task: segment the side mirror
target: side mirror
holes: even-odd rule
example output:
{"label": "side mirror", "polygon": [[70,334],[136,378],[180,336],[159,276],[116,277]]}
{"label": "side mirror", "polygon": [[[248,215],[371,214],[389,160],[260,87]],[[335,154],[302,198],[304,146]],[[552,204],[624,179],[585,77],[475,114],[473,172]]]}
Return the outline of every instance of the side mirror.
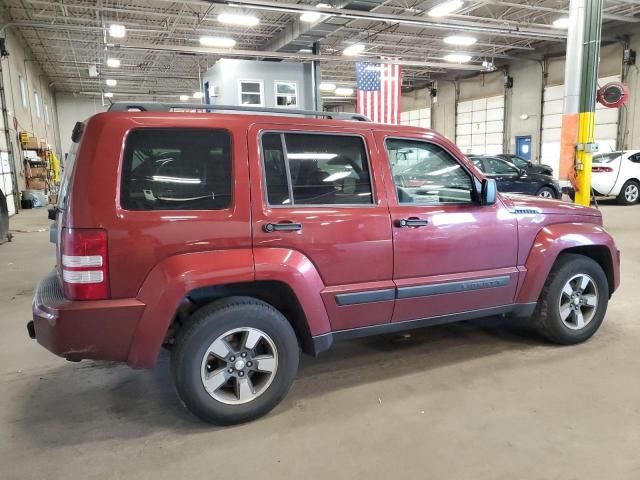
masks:
{"label": "side mirror", "polygon": [[480,200],[481,205],[492,205],[496,203],[497,189],[497,185],[495,179],[486,178],[482,180]]}
{"label": "side mirror", "polygon": [[525,175],[526,173],[527,172],[523,169],[519,169],[518,172],[518,176],[521,177]]}
{"label": "side mirror", "polygon": [[48,219],[51,220],[56,220],[57,211],[55,207],[53,208],[48,209]]}

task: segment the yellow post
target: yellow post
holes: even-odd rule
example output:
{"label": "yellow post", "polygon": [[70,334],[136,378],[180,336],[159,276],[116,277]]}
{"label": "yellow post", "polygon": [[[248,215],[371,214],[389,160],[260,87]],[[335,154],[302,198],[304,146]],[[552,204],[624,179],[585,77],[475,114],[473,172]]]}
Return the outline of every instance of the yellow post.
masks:
{"label": "yellow post", "polygon": [[594,128],[595,123],[594,112],[581,112],[579,116],[579,120],[578,143],[576,155],[576,178],[577,190],[575,194],[575,203],[580,205],[589,206],[591,199],[591,187],[592,153],[589,147],[594,144]]}

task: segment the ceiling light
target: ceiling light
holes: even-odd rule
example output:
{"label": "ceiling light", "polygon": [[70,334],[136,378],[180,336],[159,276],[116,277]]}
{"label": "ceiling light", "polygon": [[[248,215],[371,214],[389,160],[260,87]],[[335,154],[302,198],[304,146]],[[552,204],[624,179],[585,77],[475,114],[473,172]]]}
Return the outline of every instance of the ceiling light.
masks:
{"label": "ceiling light", "polygon": [[332,92],[336,90],[336,86],[334,83],[328,82],[322,82],[319,86],[319,90],[325,92]]}
{"label": "ceiling light", "polygon": [[107,86],[113,87],[117,85],[117,80],[113,79],[107,79],[105,82]]}
{"label": "ceiling light", "polygon": [[229,24],[244,26],[256,26],[260,21],[258,18],[252,15],[239,14],[227,13],[220,13],[217,18],[219,22]]}
{"label": "ceiling light", "polygon": [[464,2],[461,0],[451,0],[440,4],[434,7],[428,11],[428,15],[432,17],[442,17],[452,13],[459,9],[463,6]]}
{"label": "ceiling light", "polygon": [[202,46],[212,47],[231,48],[236,45],[236,41],[231,38],[219,37],[205,36],[201,36],[199,41]]}
{"label": "ceiling light", "polygon": [[455,63],[465,63],[471,60],[472,56],[465,54],[459,54],[453,53],[455,54],[449,54],[443,57],[444,60],[448,62]]}
{"label": "ceiling light", "polygon": [[204,97],[204,93],[200,91],[193,93],[193,98],[198,99],[200,99]]}
{"label": "ceiling light", "polygon": [[569,27],[570,21],[569,17],[561,17],[559,18],[558,18],[552,22],[553,27],[561,29],[566,29]]}
{"label": "ceiling light", "polygon": [[347,47],[343,50],[343,54],[347,56],[356,56],[363,52],[365,50],[365,46],[362,44],[354,44]]}
{"label": "ceiling light", "polygon": [[119,68],[121,63],[119,59],[115,58],[108,58],[107,61],[107,66],[113,68]]}
{"label": "ceiling light", "polygon": [[309,11],[304,13],[300,16],[300,21],[307,23],[312,23],[318,21],[321,17],[321,13],[313,11]]}
{"label": "ceiling light", "polygon": [[111,92],[106,92],[105,94],[104,92],[104,97],[107,98],[112,98],[114,94]]}
{"label": "ceiling light", "polygon": [[525,113],[524,113],[520,115],[519,114],[519,118],[522,120],[527,120],[529,117],[529,115]]}
{"label": "ceiling light", "polygon": [[312,49],[304,48],[302,49],[300,49],[298,53],[302,53],[306,54],[313,53]]}
{"label": "ceiling light", "polygon": [[444,38],[443,42],[450,45],[465,46],[469,46],[475,44],[477,41],[477,39],[469,36],[454,35]]}
{"label": "ceiling light", "polygon": [[124,25],[118,24],[111,24],[109,28],[109,34],[111,37],[118,38],[124,38],[126,34],[126,29]]}
{"label": "ceiling light", "polygon": [[335,94],[345,96],[353,95],[354,91],[352,88],[345,87],[339,87],[335,89]]}
{"label": "ceiling light", "polygon": [[179,98],[180,100],[185,102],[189,100],[190,97],[187,95],[180,95]]}

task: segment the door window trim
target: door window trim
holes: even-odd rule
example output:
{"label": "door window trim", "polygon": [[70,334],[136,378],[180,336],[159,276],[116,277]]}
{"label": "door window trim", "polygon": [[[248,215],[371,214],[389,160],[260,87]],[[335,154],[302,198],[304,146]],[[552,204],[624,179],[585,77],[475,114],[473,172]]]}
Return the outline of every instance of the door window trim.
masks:
{"label": "door window trim", "polygon": [[[443,205],[480,205],[479,198],[479,193],[481,189],[481,180],[463,163],[459,159],[450,149],[436,142],[429,141],[422,138],[399,136],[385,134],[383,138],[383,142],[387,165],[391,174],[390,178],[393,186],[394,193],[393,197],[397,206],[406,207],[412,206],[417,207],[435,207]],[[414,141],[434,145],[439,147],[450,155],[470,177],[472,181],[473,198],[471,202],[449,202],[430,205],[424,204],[418,204],[402,203],[399,201],[397,189],[393,175],[393,171],[391,167],[389,151],[387,145],[388,139]]]}
{"label": "door window trim", "polygon": [[[260,130],[258,137],[260,153],[260,163],[262,177],[261,182],[263,189],[263,201],[265,206],[274,209],[297,208],[372,208],[379,207],[378,200],[373,179],[373,170],[371,166],[371,161],[368,149],[368,144],[364,135],[356,133],[344,133],[301,130],[272,129]],[[324,204],[299,204],[293,203],[285,205],[273,205],[269,203],[266,181],[266,174],[263,144],[262,137],[267,134],[278,134],[281,138],[283,153],[287,156],[287,148],[284,139],[284,135],[291,134],[328,135],[334,136],[349,137],[356,137],[362,139],[368,168],[372,199],[371,203],[361,204],[340,204],[336,203]],[[285,160],[285,167],[290,198],[293,200],[293,187],[290,173],[289,162]]]}

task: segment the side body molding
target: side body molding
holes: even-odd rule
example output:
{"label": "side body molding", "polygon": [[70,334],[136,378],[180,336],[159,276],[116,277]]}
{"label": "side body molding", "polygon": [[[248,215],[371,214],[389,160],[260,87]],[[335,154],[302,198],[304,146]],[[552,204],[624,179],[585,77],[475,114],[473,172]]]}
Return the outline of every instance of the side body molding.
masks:
{"label": "side body molding", "polygon": [[255,281],[252,250],[247,248],[223,250],[183,254],[170,257],[159,263],[148,275],[138,293],[137,299],[147,306],[137,326],[129,351],[127,363],[135,367],[152,367],[159,354],[165,334],[181,301],[189,291],[202,287],[233,283]]}
{"label": "side body molding", "polygon": [[537,302],[540,293],[557,257],[565,250],[578,247],[605,247],[612,265],[613,285],[609,285],[612,291],[619,286],[618,268],[614,268],[619,261],[618,251],[611,237],[605,229],[597,224],[587,223],[560,223],[546,226],[541,229],[536,236],[525,264],[526,270],[526,275],[522,286],[517,294],[516,303],[524,303]]}

